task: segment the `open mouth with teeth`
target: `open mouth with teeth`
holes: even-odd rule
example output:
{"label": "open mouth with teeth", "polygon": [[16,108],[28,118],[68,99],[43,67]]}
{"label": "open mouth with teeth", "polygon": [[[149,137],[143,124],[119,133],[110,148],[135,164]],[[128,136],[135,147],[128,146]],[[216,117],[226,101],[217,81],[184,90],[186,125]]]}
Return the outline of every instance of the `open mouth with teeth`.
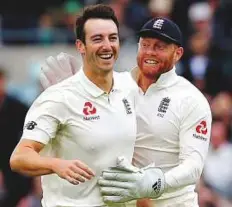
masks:
{"label": "open mouth with teeth", "polygon": [[98,56],[101,57],[99,58],[106,60],[108,60],[112,58],[113,56],[113,54],[103,54]]}
{"label": "open mouth with teeth", "polygon": [[145,64],[154,65],[158,63],[158,62],[152,59],[147,59],[143,62],[147,63]]}

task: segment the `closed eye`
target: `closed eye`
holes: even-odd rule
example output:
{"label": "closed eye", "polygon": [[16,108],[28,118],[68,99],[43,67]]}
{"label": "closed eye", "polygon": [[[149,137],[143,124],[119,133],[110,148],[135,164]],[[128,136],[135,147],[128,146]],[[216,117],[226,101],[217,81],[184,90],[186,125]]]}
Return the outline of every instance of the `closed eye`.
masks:
{"label": "closed eye", "polygon": [[110,37],[110,40],[113,41],[117,41],[118,39],[118,37],[116,36],[112,37]]}
{"label": "closed eye", "polygon": [[97,42],[101,42],[102,39],[100,38],[94,38],[93,41],[94,42],[99,43]]}

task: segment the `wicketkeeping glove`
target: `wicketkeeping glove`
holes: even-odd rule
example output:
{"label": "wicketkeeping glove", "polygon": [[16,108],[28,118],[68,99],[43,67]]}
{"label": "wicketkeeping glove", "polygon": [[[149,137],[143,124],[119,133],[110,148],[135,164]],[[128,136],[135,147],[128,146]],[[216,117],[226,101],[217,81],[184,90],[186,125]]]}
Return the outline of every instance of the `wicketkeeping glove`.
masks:
{"label": "wicketkeeping glove", "polygon": [[79,70],[80,66],[80,64],[75,57],[66,53],[61,52],[61,53],[56,56],[57,57],[50,56],[47,58],[41,68],[40,79],[40,83],[43,89],[45,89],[52,85],[53,85],[60,82],[65,79],[72,76],[73,75]]}
{"label": "wicketkeeping glove", "polygon": [[164,175],[162,171],[158,168],[154,167],[154,165],[150,165],[141,169],[135,167],[130,164],[130,162],[123,157],[119,157],[117,166],[104,171],[103,170],[102,177],[97,181],[100,186],[100,190],[103,197],[103,201],[108,204],[119,203],[135,200],[143,198],[151,198],[155,199],[162,195],[165,189],[165,184]]}

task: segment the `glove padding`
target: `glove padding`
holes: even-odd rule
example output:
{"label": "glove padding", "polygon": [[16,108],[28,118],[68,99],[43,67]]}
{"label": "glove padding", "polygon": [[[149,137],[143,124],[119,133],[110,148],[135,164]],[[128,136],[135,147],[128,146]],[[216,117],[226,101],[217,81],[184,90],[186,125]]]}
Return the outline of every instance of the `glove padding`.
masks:
{"label": "glove padding", "polygon": [[162,195],[164,191],[165,185],[164,174],[159,168],[155,168],[154,165],[150,165],[141,169],[135,167],[130,164],[130,162],[123,157],[118,158],[118,163],[116,167],[113,167],[103,171],[102,176],[98,181],[98,183],[100,186],[100,191],[103,197],[103,201],[108,204],[127,202],[133,200],[144,198],[151,198],[155,199]]}
{"label": "glove padding", "polygon": [[65,79],[72,76],[73,75],[79,70],[80,66],[80,65],[75,57],[66,53],[61,52],[61,53],[56,56],[57,57],[50,56],[46,59],[44,63],[41,67],[40,78],[40,83],[42,87],[44,90],[50,86],[60,82]]}

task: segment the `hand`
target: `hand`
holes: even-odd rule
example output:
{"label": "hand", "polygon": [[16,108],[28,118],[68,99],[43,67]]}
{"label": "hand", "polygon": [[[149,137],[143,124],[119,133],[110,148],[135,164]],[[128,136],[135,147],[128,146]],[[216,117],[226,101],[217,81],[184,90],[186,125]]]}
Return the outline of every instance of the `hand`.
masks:
{"label": "hand", "polygon": [[78,182],[85,182],[86,179],[89,180],[94,176],[94,172],[85,164],[79,160],[69,160],[55,159],[52,165],[52,169],[54,173],[55,173],[60,177],[67,180],[68,181],[72,184],[76,185],[80,183]]}
{"label": "hand", "polygon": [[62,52],[55,57],[51,56],[48,57],[45,61],[41,68],[40,78],[40,82],[43,89],[45,89],[52,85],[53,85],[60,82],[65,79],[72,76],[73,75],[79,70],[80,65],[77,61],[77,59],[73,56]]}
{"label": "hand", "polygon": [[160,169],[156,168],[152,165],[146,167],[141,169],[139,169],[131,165],[124,157],[118,159],[117,167],[113,167],[108,170],[103,171],[102,178],[99,179],[98,183],[100,186],[100,190],[103,196],[104,202],[108,204],[119,203],[135,200],[143,198],[158,198],[164,191],[165,184],[164,181],[164,174]]}
{"label": "hand", "polygon": [[141,199],[137,200],[136,205],[136,207],[155,207],[152,200],[145,198],[146,199]]}

